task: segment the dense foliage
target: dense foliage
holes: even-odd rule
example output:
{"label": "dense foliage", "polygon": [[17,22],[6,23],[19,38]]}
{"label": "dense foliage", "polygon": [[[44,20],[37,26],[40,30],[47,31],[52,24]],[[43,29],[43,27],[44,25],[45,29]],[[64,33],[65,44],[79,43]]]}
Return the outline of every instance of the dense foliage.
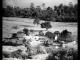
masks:
{"label": "dense foliage", "polygon": [[59,41],[71,42],[73,41],[72,32],[66,31],[68,30],[63,30],[58,38]]}
{"label": "dense foliage", "polygon": [[50,7],[44,8],[46,9],[41,9],[41,7],[39,6],[35,7],[33,3],[32,3],[30,7],[28,8],[23,8],[23,9],[18,7],[14,7],[14,8],[10,6],[8,6],[5,8],[3,8],[3,16],[8,17],[16,17],[29,18],[36,18],[36,17],[42,20],[49,21],[63,22],[77,22],[78,18],[77,20],[77,15],[78,11],[77,13],[78,5],[79,4],[72,5],[74,4],[70,3],[69,6],[61,4],[58,6],[54,6],[54,9],[53,9]]}
{"label": "dense foliage", "polygon": [[46,32],[45,36],[51,39],[54,39],[55,37],[53,33],[51,32]]}
{"label": "dense foliage", "polygon": [[25,28],[23,30],[24,34],[29,35],[29,30]]}
{"label": "dense foliage", "polygon": [[78,51],[74,51],[74,49],[65,50],[61,49],[61,50],[57,52],[53,52],[46,60],[77,60],[78,56]]}
{"label": "dense foliage", "polygon": [[50,23],[51,22],[44,22],[46,23],[41,23],[41,28],[46,28],[46,30],[47,30],[52,27]]}

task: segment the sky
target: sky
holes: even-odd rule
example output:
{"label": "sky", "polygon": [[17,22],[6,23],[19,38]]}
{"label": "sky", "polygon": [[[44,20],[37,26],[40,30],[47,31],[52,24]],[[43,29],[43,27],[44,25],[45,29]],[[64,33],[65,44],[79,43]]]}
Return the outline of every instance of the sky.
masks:
{"label": "sky", "polygon": [[70,1],[71,2],[74,4],[78,3],[77,0],[3,0],[3,4],[4,6],[7,5],[13,6],[17,6],[22,8],[29,7],[31,3],[34,3],[34,6],[42,6],[42,3],[45,3],[45,7],[48,7],[49,6],[53,8],[55,5],[58,5],[62,3],[64,5],[68,5]]}

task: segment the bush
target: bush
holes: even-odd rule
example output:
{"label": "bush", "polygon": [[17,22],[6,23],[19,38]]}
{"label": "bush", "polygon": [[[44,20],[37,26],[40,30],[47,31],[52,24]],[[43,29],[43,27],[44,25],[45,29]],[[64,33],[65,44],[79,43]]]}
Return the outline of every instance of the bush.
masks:
{"label": "bush", "polygon": [[4,58],[9,58],[11,56],[7,53],[2,52],[3,59]]}
{"label": "bush", "polygon": [[18,38],[17,35],[17,33],[13,33],[11,38]]}
{"label": "bush", "polygon": [[51,22],[44,22],[46,23],[41,23],[41,28],[46,28],[46,30],[47,30],[52,27],[50,23]]}
{"label": "bush", "polygon": [[63,30],[58,38],[59,41],[70,42],[74,41],[73,40],[72,35],[72,33],[66,30]]}
{"label": "bush", "polygon": [[24,34],[29,35],[29,30],[25,28],[23,30]]}
{"label": "bush", "polygon": [[49,45],[48,41],[44,41],[43,45],[45,46],[49,46]]}
{"label": "bush", "polygon": [[[64,50],[62,49],[56,52],[51,53],[46,60],[77,60],[78,58],[78,54],[77,53],[79,52],[72,50],[74,49],[68,50]],[[67,51],[68,51],[68,52],[67,53]]]}
{"label": "bush", "polygon": [[13,46],[18,46],[22,44],[17,44],[17,42],[7,41],[9,42],[2,41],[2,45]]}
{"label": "bush", "polygon": [[22,50],[18,49],[18,50],[11,53],[11,57],[14,58],[22,58],[21,54]]}
{"label": "bush", "polygon": [[50,39],[54,39],[55,37],[53,33],[51,32],[46,32],[45,35],[47,37]]}
{"label": "bush", "polygon": [[41,36],[45,36],[44,35],[43,31],[39,31],[39,35]]}

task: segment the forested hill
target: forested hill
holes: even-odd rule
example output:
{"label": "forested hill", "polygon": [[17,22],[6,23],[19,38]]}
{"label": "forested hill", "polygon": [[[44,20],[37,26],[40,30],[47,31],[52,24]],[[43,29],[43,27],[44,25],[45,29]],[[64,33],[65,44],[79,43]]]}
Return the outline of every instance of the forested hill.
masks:
{"label": "forested hill", "polygon": [[22,9],[18,7],[13,7],[15,8],[8,6],[5,8],[3,8],[3,16],[6,17],[15,17],[28,18],[37,18],[41,20],[49,21],[60,22],[77,22],[78,20],[77,16],[77,12],[78,4],[72,5],[74,4],[69,4],[68,6],[61,4],[58,6],[54,6],[54,9],[53,9],[50,7],[45,8],[43,11],[43,8],[42,10],[40,6],[34,7],[34,6],[32,3],[31,6],[28,8],[24,8]]}

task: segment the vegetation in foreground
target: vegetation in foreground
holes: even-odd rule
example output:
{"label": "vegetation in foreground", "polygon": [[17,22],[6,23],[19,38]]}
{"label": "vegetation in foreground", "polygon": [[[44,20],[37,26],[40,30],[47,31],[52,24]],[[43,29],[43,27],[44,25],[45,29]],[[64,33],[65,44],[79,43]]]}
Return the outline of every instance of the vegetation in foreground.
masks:
{"label": "vegetation in foreground", "polygon": [[70,49],[68,50],[59,50],[61,51],[51,53],[51,55],[45,60],[77,60],[78,58],[78,52],[73,50],[74,49]]}
{"label": "vegetation in foreground", "polygon": [[[73,49],[75,48],[64,49],[62,48],[62,44],[65,44],[60,42],[62,40],[57,40],[55,43],[55,38],[54,38],[56,34],[60,34],[59,37],[60,39],[60,37],[64,39],[63,40],[65,43],[67,39],[67,43],[72,42],[72,39],[71,42],[69,38],[73,37],[71,36],[71,32],[67,31],[68,30],[63,30],[61,33],[57,31],[57,32],[52,33],[50,32],[46,32],[46,34],[41,35],[44,36],[50,39],[46,40],[48,39],[44,39],[43,43],[37,47],[35,48],[33,48],[31,47],[29,42],[31,42],[25,39],[20,40],[16,38],[19,38],[17,34],[20,34],[18,33],[22,34],[23,33],[19,32],[15,34],[13,34],[11,38],[4,38],[6,39],[2,41],[4,42],[3,47],[4,45],[9,46],[7,45],[12,46],[16,46],[14,47],[24,45],[26,49],[30,49],[25,51],[25,53],[28,55],[22,54],[22,51],[24,51],[20,49],[11,53],[5,52],[4,51],[2,56],[4,57],[2,58],[9,58],[10,57],[14,58],[18,58],[22,59],[20,58],[25,59],[32,59],[32,57],[30,56],[38,54],[44,54],[42,53],[46,54],[45,53],[46,50],[48,55],[49,53],[50,55],[45,59],[48,60],[54,60],[52,59],[57,60],[76,60],[78,56],[78,54],[77,50]],[[54,47],[53,44],[56,43],[56,42],[61,45],[59,49],[59,50],[54,51],[54,49],[53,51]],[[29,30],[25,28],[23,30],[24,35],[25,33],[27,37],[28,35],[29,37]],[[23,43],[19,45],[18,42],[22,41],[21,42]],[[44,45],[44,49],[45,51],[44,52],[42,48]],[[65,36],[65,38],[64,38],[60,36]],[[34,49],[34,50],[32,53],[31,50],[32,50]],[[48,51],[49,49],[50,51],[51,52]],[[42,32],[39,34],[40,35]],[[47,34],[48,33],[50,34]]]}

